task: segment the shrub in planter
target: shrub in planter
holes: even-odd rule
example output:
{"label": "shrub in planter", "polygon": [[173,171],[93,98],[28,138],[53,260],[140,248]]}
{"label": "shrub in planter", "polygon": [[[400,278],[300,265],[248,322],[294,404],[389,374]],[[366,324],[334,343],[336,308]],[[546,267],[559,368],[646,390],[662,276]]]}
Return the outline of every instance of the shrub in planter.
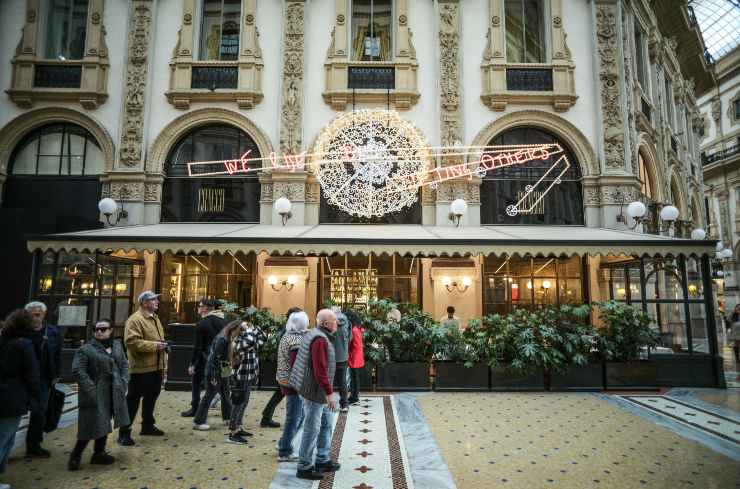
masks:
{"label": "shrub in planter", "polygon": [[559,390],[600,390],[604,388],[603,377],[603,364],[598,356],[593,354],[599,341],[599,334],[588,321],[591,308],[587,305],[563,305],[555,312],[557,319],[555,325],[559,338],[552,346],[562,352],[565,358],[562,364],[555,366],[549,373],[549,388]]}
{"label": "shrub in planter", "polygon": [[434,355],[435,361],[435,390],[489,390],[489,369],[487,363],[481,362],[473,347],[466,340],[465,332],[455,329],[445,329],[444,334],[437,346],[437,350]]}
{"label": "shrub in planter", "polygon": [[652,320],[642,311],[632,306],[614,301],[598,303],[601,319],[605,321],[606,327],[599,339],[599,350],[606,361],[606,388],[626,388],[655,387],[657,383],[657,366],[652,362],[640,360],[640,352],[643,347],[651,348],[657,346],[659,341],[659,334],[651,328]]}

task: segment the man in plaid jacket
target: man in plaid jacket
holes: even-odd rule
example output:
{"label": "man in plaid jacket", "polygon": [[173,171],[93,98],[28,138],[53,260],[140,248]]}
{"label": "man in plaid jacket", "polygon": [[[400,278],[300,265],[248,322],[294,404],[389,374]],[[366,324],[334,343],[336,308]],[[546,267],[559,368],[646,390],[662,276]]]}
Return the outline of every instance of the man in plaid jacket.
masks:
{"label": "man in plaid jacket", "polygon": [[247,322],[242,322],[241,331],[231,344],[234,372],[230,378],[230,385],[232,409],[229,428],[228,442],[238,444],[248,444],[246,437],[253,435],[242,428],[243,415],[249,401],[251,385],[256,382],[259,376],[259,359],[258,350],[265,342],[267,338],[264,332],[257,326]]}

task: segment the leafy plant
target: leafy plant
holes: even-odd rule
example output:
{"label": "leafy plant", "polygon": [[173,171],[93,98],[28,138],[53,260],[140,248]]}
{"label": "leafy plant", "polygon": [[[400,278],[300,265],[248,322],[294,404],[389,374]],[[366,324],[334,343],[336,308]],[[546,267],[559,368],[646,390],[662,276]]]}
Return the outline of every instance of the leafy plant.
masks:
{"label": "leafy plant", "polygon": [[478,361],[478,357],[466,334],[467,330],[461,331],[456,328],[452,329],[443,327],[443,335],[438,343],[435,353],[435,358],[438,360],[462,363],[469,368]]}
{"label": "leafy plant", "polygon": [[600,313],[600,318],[606,323],[606,327],[599,340],[599,352],[608,360],[620,362],[626,362],[639,359],[641,348],[646,347],[650,348],[658,345],[659,339],[659,334],[651,328],[652,321],[650,317],[641,310],[629,305],[613,301],[596,303]]}

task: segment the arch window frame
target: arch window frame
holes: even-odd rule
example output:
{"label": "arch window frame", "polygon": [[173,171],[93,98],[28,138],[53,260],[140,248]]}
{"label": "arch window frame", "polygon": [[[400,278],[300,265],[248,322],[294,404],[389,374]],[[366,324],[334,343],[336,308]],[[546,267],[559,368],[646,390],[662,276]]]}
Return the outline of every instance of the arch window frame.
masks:
{"label": "arch window frame", "polygon": [[[26,134],[15,146],[8,165],[8,175],[17,178],[40,177],[68,177],[72,178],[89,177],[98,177],[105,173],[105,157],[101,146],[91,132],[83,127],[69,122],[54,122],[36,128]],[[34,173],[16,173],[17,159],[28,146],[32,144],[36,144],[35,156]],[[57,154],[51,153],[42,153],[42,138],[51,134],[58,134],[62,132],[60,149]],[[88,167],[88,149],[90,141],[100,152],[101,162],[97,172],[89,174],[85,171]],[[39,173],[39,163],[41,158],[52,158],[57,156],[59,160],[57,173],[45,172]],[[72,145],[71,135],[84,136],[82,154],[71,154],[69,149]],[[80,172],[72,173],[72,158],[78,158],[81,157],[81,162],[79,166]],[[62,171],[66,160],[66,172]],[[57,128],[61,128],[61,131],[53,131]],[[69,131],[72,127],[75,131]]]}

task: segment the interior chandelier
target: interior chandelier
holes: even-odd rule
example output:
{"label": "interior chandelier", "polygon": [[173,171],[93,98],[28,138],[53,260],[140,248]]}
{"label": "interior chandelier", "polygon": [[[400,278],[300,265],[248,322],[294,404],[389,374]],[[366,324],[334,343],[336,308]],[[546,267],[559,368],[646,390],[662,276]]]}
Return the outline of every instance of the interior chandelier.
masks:
{"label": "interior chandelier", "polygon": [[[429,148],[419,130],[410,122],[402,118],[394,111],[368,109],[346,113],[335,118],[317,139],[309,165],[320,184],[327,202],[347,213],[365,218],[378,217],[399,211],[414,204],[418,199],[417,187],[421,186],[431,162]],[[399,191],[396,181],[410,183],[408,191]]]}

